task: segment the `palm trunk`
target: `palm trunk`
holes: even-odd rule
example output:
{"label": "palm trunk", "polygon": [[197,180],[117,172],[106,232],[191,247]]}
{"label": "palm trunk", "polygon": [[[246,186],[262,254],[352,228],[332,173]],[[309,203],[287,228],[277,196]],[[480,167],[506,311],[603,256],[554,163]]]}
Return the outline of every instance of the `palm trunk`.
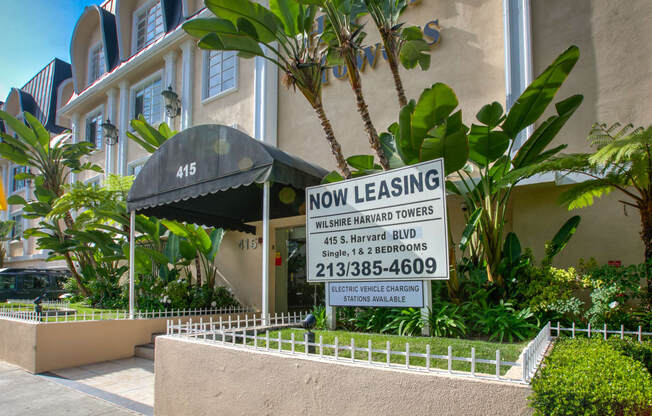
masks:
{"label": "palm trunk", "polygon": [[400,79],[399,66],[396,57],[393,53],[387,50],[387,44],[388,43],[384,42],[387,59],[393,78],[395,86],[396,91],[398,96],[399,105],[400,109],[408,104],[401,78]]}
{"label": "palm trunk", "polygon": [[335,137],[330,121],[326,115],[321,101],[313,103],[313,107],[317,114],[325,134],[331,148],[331,153],[335,156],[337,163],[339,169],[344,178],[349,179],[351,178],[351,173],[342,152],[340,145]]}
{"label": "palm trunk", "polygon": [[378,134],[372,122],[365,99],[363,95],[360,74],[356,66],[355,60],[347,59],[347,71],[349,75],[349,80],[354,93],[358,111],[363,121],[364,127],[368,135],[371,148],[375,151],[379,159],[380,164],[385,171],[390,169],[389,163],[382,149]]}
{"label": "palm trunk", "polygon": [[652,307],[652,276],[650,276],[650,262],[652,259],[652,200],[648,200],[644,205],[640,206],[641,226],[641,230],[640,235],[645,247],[646,276],[647,284],[647,288],[648,306]]}
{"label": "palm trunk", "polygon": [[[85,286],[77,270],[75,265],[69,252],[65,252],[64,256],[66,263],[71,273],[71,275],[75,280],[79,289],[85,297],[90,297],[91,293],[89,289]],[[74,221],[70,212],[66,212],[64,216],[64,222],[68,230],[74,226]]]}

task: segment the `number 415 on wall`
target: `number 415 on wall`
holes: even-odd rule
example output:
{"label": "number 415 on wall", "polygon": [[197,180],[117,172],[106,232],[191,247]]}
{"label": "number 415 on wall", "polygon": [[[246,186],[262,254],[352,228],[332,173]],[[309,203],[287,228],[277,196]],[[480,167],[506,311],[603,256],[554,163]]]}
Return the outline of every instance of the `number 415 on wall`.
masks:
{"label": "number 415 on wall", "polygon": [[196,173],[196,162],[192,162],[184,165],[180,165],[177,171],[176,176],[177,178],[182,179],[185,177],[194,176]]}

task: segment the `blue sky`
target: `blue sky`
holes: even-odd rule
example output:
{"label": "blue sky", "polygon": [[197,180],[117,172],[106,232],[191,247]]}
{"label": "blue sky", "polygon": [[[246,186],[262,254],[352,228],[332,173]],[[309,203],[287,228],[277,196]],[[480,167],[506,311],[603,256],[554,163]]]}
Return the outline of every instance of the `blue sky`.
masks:
{"label": "blue sky", "polygon": [[86,6],[93,4],[100,4],[102,0],[0,0],[0,24],[3,34],[0,43],[0,101],[5,101],[11,87],[21,87],[41,69],[55,57],[70,63],[69,46],[74,26]]}

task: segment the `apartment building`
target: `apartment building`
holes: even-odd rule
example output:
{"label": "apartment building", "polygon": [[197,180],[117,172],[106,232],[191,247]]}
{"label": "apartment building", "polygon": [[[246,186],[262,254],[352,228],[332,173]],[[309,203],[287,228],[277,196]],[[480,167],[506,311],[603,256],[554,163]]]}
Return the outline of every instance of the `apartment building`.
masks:
{"label": "apartment building", "polygon": [[[165,121],[178,131],[201,124],[224,124],[325,168],[336,168],[315,114],[299,93],[280,86],[278,70],[264,59],[241,59],[231,52],[202,51],[181,28],[182,23],[197,16],[210,16],[200,0],[109,0],[99,6],[88,7],[78,19],[71,38],[69,77],[52,83],[50,97],[56,97],[51,132],[58,135],[60,128],[70,128],[73,141],[88,140],[97,146],[90,160],[104,167],[106,174],[137,175],[149,155],[126,137],[130,121],[140,115],[153,124]],[[509,108],[528,83],[570,45],[579,45],[582,58],[560,92],[559,99],[579,93],[586,97],[581,107],[552,144],[569,143],[568,152],[589,150],[585,138],[594,122],[632,122],[637,125],[648,124],[651,104],[646,95],[652,86],[652,44],[640,39],[652,14],[652,3],[641,0],[628,1],[586,0],[563,1],[497,0],[450,1],[444,0],[412,0],[403,18],[410,24],[419,25],[432,45],[430,70],[401,70],[408,97],[417,98],[423,88],[442,81],[456,90],[466,124],[471,124],[482,105],[496,101]],[[583,221],[569,247],[556,259],[561,266],[575,264],[579,258],[593,256],[600,262],[619,261],[626,265],[643,259],[643,246],[636,238],[639,228],[638,213],[625,210],[616,195],[608,195],[589,208],[570,213],[556,203],[559,193],[582,178],[547,175],[528,181],[515,191],[509,211],[509,230],[517,233],[524,247],[531,247],[540,259],[546,242],[571,215],[581,214]],[[382,131],[398,118],[398,107],[390,73],[373,26],[369,22],[361,63],[364,93],[377,128]],[[262,255],[257,236],[231,231],[224,240],[219,260],[222,273],[246,303],[260,304],[260,267]],[[371,153],[346,77],[337,67],[328,72],[324,95],[325,107],[346,156]],[[282,262],[270,265],[271,310],[284,311],[303,302],[289,295],[317,290],[305,282],[305,269]],[[301,216],[272,221],[272,258],[286,259],[293,250],[305,250],[305,217]],[[36,264],[43,256],[30,241],[12,244],[9,265]],[[16,115],[30,108],[24,93],[37,94],[26,87],[12,91],[4,106]],[[449,216],[454,233],[460,233],[464,223],[461,200],[449,198]],[[11,192],[28,192],[28,186],[11,181],[15,166],[2,165],[5,188]],[[167,114],[161,92],[172,90],[179,98],[179,114]],[[110,121],[119,131],[116,143],[102,137],[101,123]],[[103,174],[85,173],[74,180],[102,183]],[[19,218],[20,213],[10,209],[9,218]]]}

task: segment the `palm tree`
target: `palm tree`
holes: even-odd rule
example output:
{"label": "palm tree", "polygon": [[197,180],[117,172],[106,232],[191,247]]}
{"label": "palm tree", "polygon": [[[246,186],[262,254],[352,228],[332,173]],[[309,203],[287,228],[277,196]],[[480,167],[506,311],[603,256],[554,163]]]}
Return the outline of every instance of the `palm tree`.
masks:
{"label": "palm tree", "polygon": [[355,0],[310,0],[315,3],[319,3],[325,13],[327,23],[323,38],[328,44],[328,64],[336,64],[345,66],[349,82],[354,94],[358,111],[362,119],[371,147],[375,152],[383,169],[390,170],[390,164],[382,148],[378,133],[371,119],[366,102],[363,95],[362,88],[361,74],[357,66],[357,61],[362,42],[365,36],[362,26],[355,22],[363,10]]}
{"label": "palm tree", "polygon": [[[3,140],[0,144],[0,156],[17,164],[29,167],[31,171],[20,174],[19,179],[25,179],[34,181],[36,202],[28,202],[16,195],[9,198],[8,203],[23,205],[26,213],[25,217],[34,218],[44,217],[50,212],[53,202],[65,193],[64,185],[68,183],[69,175],[86,170],[103,171],[99,166],[88,163],[82,163],[81,158],[93,152],[93,146],[90,142],[68,143],[63,139],[55,142],[51,140],[49,133],[38,120],[30,113],[24,111],[23,116],[28,125],[7,113],[0,110],[0,117],[16,135],[15,137],[4,133],[0,133]],[[63,245],[66,239],[66,229],[73,229],[74,221],[70,212],[66,212],[63,218],[65,230],[57,220],[53,224],[41,223],[47,231]],[[70,251],[66,251],[63,256],[72,275],[84,295],[88,297],[90,293],[83,283],[72,258]],[[79,256],[80,260],[92,263],[92,259]],[[45,230],[40,233],[47,234]]]}
{"label": "palm tree", "polygon": [[404,27],[403,23],[397,21],[407,7],[407,0],[364,0],[365,5],[380,34],[391,73],[392,73],[400,108],[405,107],[408,103],[399,72],[399,61],[407,69],[412,69],[418,64],[423,70],[427,70],[430,65],[429,45],[423,38],[421,31],[417,26]]}
{"label": "palm tree", "polygon": [[[321,37],[313,32],[317,6],[294,0],[270,0],[270,9],[249,0],[205,0],[205,6],[219,18],[194,19],[184,24],[183,29],[193,37],[200,39],[198,45],[201,49],[232,51],[237,51],[240,57],[246,58],[261,57],[275,64],[283,73],[282,82],[287,87],[298,88],[317,114],[325,135],[340,171],[345,178],[351,178],[351,173],[342,152],[341,146],[336,139],[331,123],[324,110],[322,98],[322,78],[327,49],[321,42]],[[260,44],[264,46],[269,53],[265,53]]]}

